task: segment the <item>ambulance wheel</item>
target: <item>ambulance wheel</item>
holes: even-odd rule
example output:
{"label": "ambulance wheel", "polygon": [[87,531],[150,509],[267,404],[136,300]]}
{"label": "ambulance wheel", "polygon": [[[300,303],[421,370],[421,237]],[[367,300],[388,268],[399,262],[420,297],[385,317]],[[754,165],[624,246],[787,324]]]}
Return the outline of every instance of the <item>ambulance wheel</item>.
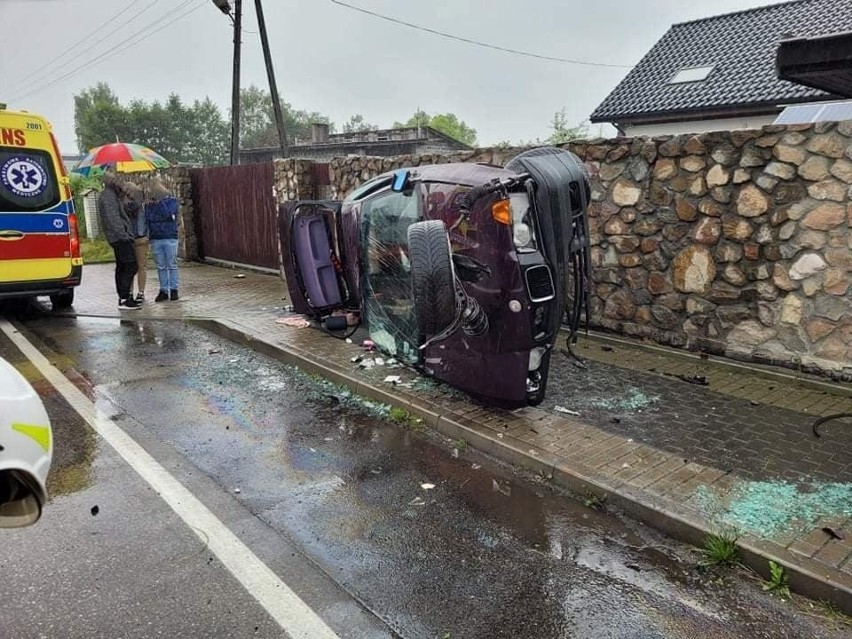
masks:
{"label": "ambulance wheel", "polygon": [[74,297],[74,289],[71,288],[50,296],[53,310],[66,309],[73,305]]}

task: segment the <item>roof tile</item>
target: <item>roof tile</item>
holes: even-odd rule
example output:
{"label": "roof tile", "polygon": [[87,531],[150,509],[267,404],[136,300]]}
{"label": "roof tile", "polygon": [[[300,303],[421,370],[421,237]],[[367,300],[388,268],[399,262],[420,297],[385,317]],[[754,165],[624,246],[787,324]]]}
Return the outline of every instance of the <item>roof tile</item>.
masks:
{"label": "roof tile", "polygon": [[[829,95],[821,91],[778,79],[775,67],[775,56],[778,43],[786,37],[812,36],[852,30],[852,3],[848,0],[795,0],[788,2],[673,25],[590,116],[592,121],[628,121],[645,114],[659,114],[718,109],[734,106],[825,98]],[[704,81],[670,85],[671,78],[681,69],[711,65],[715,67]]]}

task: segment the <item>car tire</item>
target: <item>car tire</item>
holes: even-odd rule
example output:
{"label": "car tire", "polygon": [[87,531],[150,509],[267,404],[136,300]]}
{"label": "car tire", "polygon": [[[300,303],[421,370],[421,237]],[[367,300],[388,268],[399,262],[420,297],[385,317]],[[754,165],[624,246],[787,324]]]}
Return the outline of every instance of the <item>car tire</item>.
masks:
{"label": "car tire", "polygon": [[413,300],[418,329],[421,336],[428,338],[438,334],[447,329],[455,320],[457,313],[457,305],[450,245],[445,224],[438,219],[412,223],[408,229],[408,242]]}
{"label": "car tire", "polygon": [[74,288],[70,289],[67,289],[59,293],[50,296],[53,310],[65,309],[70,307],[73,305],[74,297]]}

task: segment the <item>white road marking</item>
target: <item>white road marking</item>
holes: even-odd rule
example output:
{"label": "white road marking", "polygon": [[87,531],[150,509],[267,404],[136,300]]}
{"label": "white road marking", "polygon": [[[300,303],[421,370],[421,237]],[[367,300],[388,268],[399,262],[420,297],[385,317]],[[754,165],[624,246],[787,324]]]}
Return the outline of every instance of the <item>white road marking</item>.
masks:
{"label": "white road marking", "polygon": [[219,560],[292,639],[335,639],[338,635],[303,601],[199,500],[114,422],[99,411],[92,402],[55,367],[22,335],[6,319],[0,319],[0,328],[87,423],[150,485],[188,526],[204,541]]}

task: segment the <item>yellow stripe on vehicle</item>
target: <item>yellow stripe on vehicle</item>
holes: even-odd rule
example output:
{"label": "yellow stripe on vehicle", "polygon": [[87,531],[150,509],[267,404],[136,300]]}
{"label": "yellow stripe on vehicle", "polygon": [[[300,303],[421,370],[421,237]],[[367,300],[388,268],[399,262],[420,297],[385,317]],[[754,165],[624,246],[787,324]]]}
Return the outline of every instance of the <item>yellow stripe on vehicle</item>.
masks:
{"label": "yellow stripe on vehicle", "polygon": [[51,444],[51,429],[46,426],[41,426],[17,423],[12,423],[11,428],[16,431],[21,433],[29,437],[35,441],[43,448],[45,452],[49,452]]}
{"label": "yellow stripe on vehicle", "polygon": [[0,260],[0,283],[32,281],[41,280],[58,280],[68,277],[71,273],[72,258],[49,258],[47,259],[30,259]]}

